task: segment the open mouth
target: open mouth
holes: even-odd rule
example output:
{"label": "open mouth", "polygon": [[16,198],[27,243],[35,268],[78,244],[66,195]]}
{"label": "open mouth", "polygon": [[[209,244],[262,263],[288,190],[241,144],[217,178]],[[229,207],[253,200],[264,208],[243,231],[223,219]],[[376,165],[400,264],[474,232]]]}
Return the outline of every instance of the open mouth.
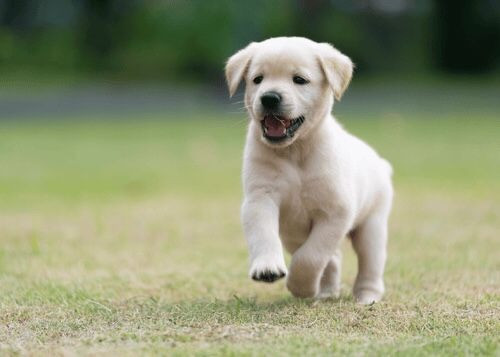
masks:
{"label": "open mouth", "polygon": [[272,114],[268,114],[261,120],[261,124],[264,136],[266,139],[272,142],[279,142],[293,137],[295,133],[305,120],[304,116],[300,116],[294,119],[289,119],[285,117],[277,115]]}

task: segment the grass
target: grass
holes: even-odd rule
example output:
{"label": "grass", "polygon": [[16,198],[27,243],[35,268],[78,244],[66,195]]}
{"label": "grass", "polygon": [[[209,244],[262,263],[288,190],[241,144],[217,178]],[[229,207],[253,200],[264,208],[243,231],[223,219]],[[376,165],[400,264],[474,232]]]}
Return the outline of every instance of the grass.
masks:
{"label": "grass", "polygon": [[274,285],[257,284],[247,278],[247,253],[239,222],[241,154],[246,120],[240,115],[206,118],[194,115],[173,118],[147,117],[111,121],[99,117],[70,120],[2,122],[0,126],[0,348],[1,354],[206,355],[327,355],[338,353],[377,355],[499,355],[500,324],[500,271],[498,234],[500,227],[500,168],[498,115],[478,112],[473,116],[437,114],[421,118],[417,115],[380,114],[368,120],[363,114],[345,115],[342,121],[350,130],[367,140],[392,162],[395,169],[396,200],[390,226],[389,259],[386,272],[387,294],[382,303],[367,307],[355,305],[349,292],[356,272],[354,255],[346,242],[342,297],[335,301],[303,301],[291,298],[282,281]]}

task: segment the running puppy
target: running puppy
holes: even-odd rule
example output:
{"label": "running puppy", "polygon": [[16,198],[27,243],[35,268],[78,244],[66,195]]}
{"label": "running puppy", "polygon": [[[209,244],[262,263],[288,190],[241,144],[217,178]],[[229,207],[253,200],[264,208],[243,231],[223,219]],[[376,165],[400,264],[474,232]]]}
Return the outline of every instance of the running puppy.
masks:
{"label": "running puppy", "polygon": [[249,45],[229,58],[226,67],[226,76],[231,97],[243,79],[246,83],[245,102],[250,118],[244,153],[243,174],[244,200],[242,207],[242,220],[250,255],[250,276],[257,281],[272,282],[287,275],[282,244],[292,255],[286,286],[294,296],[306,298],[311,297],[322,298],[339,296],[341,259],[339,243],[343,237],[349,235],[358,258],[358,272],[353,291],[358,303],[367,304],[380,300],[384,292],[383,272],[386,258],[387,226],[392,200],[391,165],[364,142],[345,131],[331,114],[334,99],[339,100],[349,83],[353,73],[353,64],[349,58],[330,45],[296,37],[280,37]]}

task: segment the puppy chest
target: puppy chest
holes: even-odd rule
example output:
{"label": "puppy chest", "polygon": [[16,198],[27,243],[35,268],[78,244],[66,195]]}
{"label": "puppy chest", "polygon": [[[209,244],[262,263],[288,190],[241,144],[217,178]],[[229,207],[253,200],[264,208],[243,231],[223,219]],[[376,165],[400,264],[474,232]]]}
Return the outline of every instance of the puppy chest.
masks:
{"label": "puppy chest", "polygon": [[283,193],[280,209],[280,224],[284,230],[288,229],[296,231],[305,232],[309,233],[312,222],[316,214],[330,213],[334,210],[335,204],[338,200],[335,188],[325,177],[315,177],[307,180],[302,179],[294,185],[290,185],[288,191]]}
{"label": "puppy chest", "polygon": [[300,195],[291,195],[285,199],[280,207],[279,228],[281,238],[285,244],[285,247],[290,251],[294,251],[296,247],[301,245],[307,238],[310,232],[312,224],[311,216],[301,200]]}

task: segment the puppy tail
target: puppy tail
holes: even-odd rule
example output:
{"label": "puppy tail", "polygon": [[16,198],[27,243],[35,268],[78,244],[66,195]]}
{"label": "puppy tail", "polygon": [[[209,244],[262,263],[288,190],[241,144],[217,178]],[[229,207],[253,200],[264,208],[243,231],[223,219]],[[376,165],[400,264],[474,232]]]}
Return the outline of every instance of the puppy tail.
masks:
{"label": "puppy tail", "polygon": [[389,173],[389,174],[392,178],[393,174],[393,169],[390,163],[386,160],[382,158],[382,160],[384,164],[384,165]]}

